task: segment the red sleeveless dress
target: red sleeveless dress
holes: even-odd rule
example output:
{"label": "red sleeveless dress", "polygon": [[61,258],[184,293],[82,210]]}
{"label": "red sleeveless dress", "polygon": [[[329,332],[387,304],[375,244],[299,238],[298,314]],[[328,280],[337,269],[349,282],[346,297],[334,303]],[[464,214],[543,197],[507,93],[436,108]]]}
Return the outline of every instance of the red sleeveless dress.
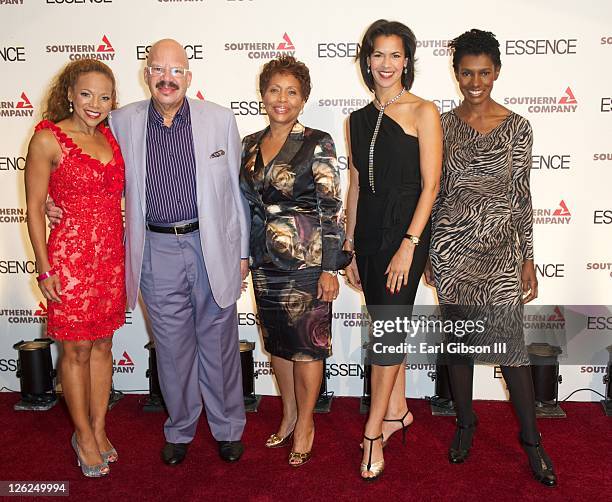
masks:
{"label": "red sleeveless dress", "polygon": [[48,317],[47,332],[50,337],[61,340],[93,340],[112,336],[115,330],[124,325],[126,302],[124,264],[123,225],[121,202],[124,185],[124,162],[118,145],[109,128],[99,124],[98,129],[105,136],[113,151],[113,159],[105,165],[86,154],[57,126],[52,121],[44,120],[36,126],[35,130],[49,129],[61,146],[62,156],[58,166],[50,175],[49,192],[56,205],[63,209],[63,217],[60,223],[51,230],[47,245],[50,264],[59,276],[61,283],[61,303],[48,302]]}

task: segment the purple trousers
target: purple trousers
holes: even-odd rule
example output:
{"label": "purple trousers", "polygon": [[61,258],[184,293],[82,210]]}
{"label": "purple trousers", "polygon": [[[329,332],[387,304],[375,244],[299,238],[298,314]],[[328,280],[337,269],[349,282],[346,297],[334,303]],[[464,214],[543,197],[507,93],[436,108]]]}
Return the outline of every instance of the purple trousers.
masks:
{"label": "purple trousers", "polygon": [[240,440],[246,422],[243,395],[236,305],[221,309],[214,300],[207,275],[198,231],[182,235],[155,233],[147,230],[140,285],[141,292],[148,315],[156,348],[158,375],[163,396],[169,415],[164,427],[166,441],[174,443],[190,443],[194,437],[203,405],[213,437],[218,441]]}

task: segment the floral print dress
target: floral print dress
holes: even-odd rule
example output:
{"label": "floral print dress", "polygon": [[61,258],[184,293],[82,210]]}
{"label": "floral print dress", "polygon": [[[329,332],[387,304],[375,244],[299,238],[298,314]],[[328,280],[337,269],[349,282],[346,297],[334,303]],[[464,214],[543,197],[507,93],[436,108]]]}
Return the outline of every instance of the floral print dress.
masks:
{"label": "floral print dress", "polygon": [[296,123],[279,153],[265,166],[260,151],[260,142],[269,129],[244,137],[240,180],[241,188],[249,204],[251,216],[250,257],[256,303],[266,350],[273,355],[290,360],[304,361],[322,359],[331,355],[331,303],[317,300],[317,285],[322,270],[335,270],[337,258],[344,241],[340,184],[334,144],[330,134]]}

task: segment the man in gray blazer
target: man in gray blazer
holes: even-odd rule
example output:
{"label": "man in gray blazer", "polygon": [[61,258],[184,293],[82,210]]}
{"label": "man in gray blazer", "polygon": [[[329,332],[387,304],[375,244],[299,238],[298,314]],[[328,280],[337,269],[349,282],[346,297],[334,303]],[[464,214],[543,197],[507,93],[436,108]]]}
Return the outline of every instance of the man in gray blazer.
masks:
{"label": "man in gray blazer", "polygon": [[162,451],[163,461],[174,466],[184,459],[188,445],[194,437],[203,399],[211,432],[219,444],[219,453],[225,461],[239,460],[243,449],[240,440],[245,424],[236,304],[241,292],[241,284],[248,272],[249,213],[238,183],[241,143],[233,112],[210,102],[185,98],[191,80],[188,59],[182,46],[174,40],[161,40],[150,48],[144,77],[151,93],[151,100],[134,103],[112,113],[111,127],[121,148],[126,166],[126,284],[129,306],[134,308],[140,286],[155,340],[160,385],[169,415],[164,427],[166,443]]}
{"label": "man in gray blazer", "polygon": [[187,56],[179,42],[167,39],[155,43],[150,50],[144,75],[152,99],[130,104],[112,112],[111,128],[121,148],[126,167],[125,208],[126,289],[130,309],[136,306],[139,288],[150,320],[155,342],[160,385],[169,416],[164,426],[166,443],[162,451],[163,461],[170,466],[181,463],[195,434],[203,402],[211,432],[218,443],[220,457],[228,461],[238,460],[244,450],[240,440],[245,424],[236,304],[241,292],[241,284],[248,274],[249,210],[238,183],[241,143],[234,116],[230,110],[206,101],[185,98],[191,79]]}

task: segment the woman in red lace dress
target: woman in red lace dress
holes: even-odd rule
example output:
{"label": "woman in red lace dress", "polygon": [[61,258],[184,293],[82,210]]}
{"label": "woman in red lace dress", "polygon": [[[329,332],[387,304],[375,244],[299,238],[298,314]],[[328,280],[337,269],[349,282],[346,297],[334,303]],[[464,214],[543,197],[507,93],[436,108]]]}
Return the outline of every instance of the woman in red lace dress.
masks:
{"label": "woman in red lace dress", "polygon": [[[71,442],[84,475],[98,478],[109,472],[108,463],[118,460],[117,453],[105,434],[105,418],[112,378],[112,335],[124,322],[125,311],[124,256],[121,202],[124,179],[124,165],[119,148],[111,132],[103,123],[116,103],[115,82],[111,69],[100,61],[84,59],[67,65],[51,88],[43,121],[38,124],[29,145],[25,171],[28,229],[39,271],[38,284],[48,303],[48,335],[62,343],[60,370],[63,391],[75,428]],[[52,229],[46,243],[45,204],[48,193],[65,212],[61,222]]]}

